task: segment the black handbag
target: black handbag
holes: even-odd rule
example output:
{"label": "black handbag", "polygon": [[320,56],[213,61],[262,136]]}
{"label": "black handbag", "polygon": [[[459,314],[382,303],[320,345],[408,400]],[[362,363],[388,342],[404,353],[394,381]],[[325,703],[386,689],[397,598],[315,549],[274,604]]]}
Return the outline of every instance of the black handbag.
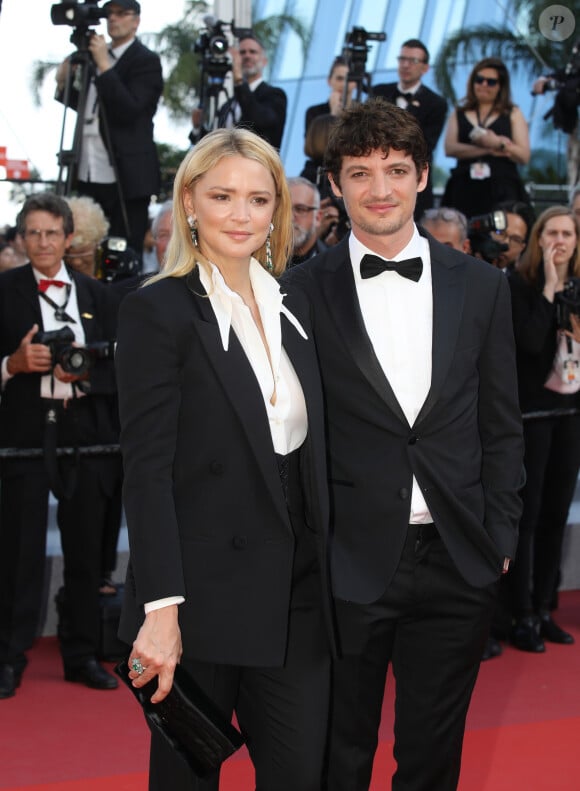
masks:
{"label": "black handbag", "polygon": [[158,681],[156,677],[141,688],[135,688],[129,675],[129,667],[125,661],[116,665],[115,672],[124,681],[141,705],[149,728],[163,737],[186,761],[197,777],[203,777],[219,768],[224,761],[245,743],[242,735],[226,718],[216,705],[180,665],[176,666],[172,688],[166,698],[158,703],[152,704],[151,699],[157,688]]}

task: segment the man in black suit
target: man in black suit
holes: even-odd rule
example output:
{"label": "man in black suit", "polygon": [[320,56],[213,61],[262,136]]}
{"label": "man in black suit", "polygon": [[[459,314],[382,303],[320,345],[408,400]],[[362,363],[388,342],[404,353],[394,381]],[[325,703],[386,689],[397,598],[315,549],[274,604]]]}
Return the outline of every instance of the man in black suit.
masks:
{"label": "man in black suit", "polygon": [[[49,192],[28,197],[17,220],[30,263],[0,275],[0,350],[2,386],[0,405],[0,448],[24,450],[22,457],[12,452],[2,459],[0,503],[0,699],[13,696],[27,663],[25,654],[36,636],[42,602],[49,486],[59,499],[57,516],[64,558],[64,587],[63,628],[59,633],[65,678],[98,689],[114,689],[118,683],[95,659],[99,642],[99,617],[98,594],[104,513],[111,491],[119,477],[120,460],[97,457],[66,460],[57,465],[56,447],[80,447],[118,442],[113,360],[99,359],[85,372],[76,373],[59,357],[54,360],[48,340],[35,337],[40,332],[70,330],[77,345],[114,340],[115,316],[110,308],[107,287],[95,280],[65,267],[62,258],[73,237],[73,217],[66,201]],[[31,457],[26,451],[43,447],[42,458]]]}
{"label": "man in black suit", "polygon": [[397,689],[394,755],[398,765],[392,787],[398,791],[450,791],[457,787],[465,719],[489,627],[500,576],[515,553],[520,503],[517,491],[522,474],[522,431],[517,392],[509,294],[506,279],[496,270],[419,232],[412,221],[416,195],[427,185],[428,153],[419,125],[410,114],[379,99],[346,110],[330,139],[326,162],[333,191],[343,199],[353,229],[349,237],[305,265],[291,270],[286,277],[309,297],[325,396],[331,507],[331,574],[342,658],[335,662],[327,787],[330,791],[365,791],[369,787],[388,665],[392,663]]}
{"label": "man in black suit", "polygon": [[[380,97],[408,111],[418,120],[427,144],[430,165],[433,153],[445,124],[447,109],[447,103],[444,98],[422,84],[421,79],[429,70],[429,51],[419,39],[410,39],[403,43],[398,58],[398,83],[389,83],[372,86],[372,96]],[[433,207],[433,195],[430,174],[425,188],[417,197],[415,218],[419,219],[425,210]]]}
{"label": "man in black suit", "polygon": [[[259,40],[253,37],[247,36],[240,40],[238,47],[233,47],[229,50],[232,61],[232,76],[235,94],[219,108],[215,122],[215,128],[224,128],[241,127],[250,129],[278,149],[281,145],[287,111],[287,98],[284,91],[263,81],[263,73],[268,61],[263,47]],[[193,145],[208,131],[203,125],[203,111],[197,107],[192,113],[193,130],[188,137]]]}
{"label": "man in black suit", "polygon": [[[101,204],[111,224],[110,235],[126,237],[130,247],[141,254],[148,221],[148,208],[151,196],[158,193],[160,185],[159,162],[153,136],[153,120],[163,87],[160,57],[135,38],[140,21],[140,4],[134,0],[114,0],[102,6],[107,15],[108,44],[104,36],[95,34],[90,37],[88,47],[94,66],[94,74],[88,88],[85,117],[83,121],[81,150],[76,175],[76,187],[79,193],[91,197]],[[73,75],[68,101],[71,107],[77,108],[78,94],[74,84],[75,69],[70,70],[68,58],[57,71],[57,99],[66,101],[66,83],[68,75]]]}

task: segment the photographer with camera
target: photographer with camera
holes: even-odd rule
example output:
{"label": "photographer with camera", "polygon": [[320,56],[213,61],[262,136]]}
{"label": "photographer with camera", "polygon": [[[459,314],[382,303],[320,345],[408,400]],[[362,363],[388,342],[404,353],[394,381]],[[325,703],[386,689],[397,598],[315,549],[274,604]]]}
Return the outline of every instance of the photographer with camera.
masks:
{"label": "photographer with camera", "polygon": [[[238,46],[229,48],[234,89],[234,94],[218,109],[215,128],[229,128],[238,127],[247,128],[259,135],[278,150],[281,145],[286,116],[287,98],[284,91],[265,82],[263,78],[263,73],[268,61],[262,44],[249,30],[239,40]],[[192,113],[192,130],[189,136],[190,142],[194,145],[209,131],[204,124],[204,108],[195,108]],[[217,22],[216,27],[219,32],[223,23]]]}
{"label": "photographer with camera", "polygon": [[81,124],[80,160],[76,164],[76,191],[93,198],[101,205],[110,222],[112,235],[127,238],[131,247],[141,254],[148,221],[148,208],[151,196],[159,191],[160,179],[159,161],[153,138],[153,120],[163,88],[160,58],[135,38],[140,21],[140,4],[134,0],[114,0],[103,5],[110,42],[93,30],[88,31],[86,38],[89,56],[86,63],[91,81],[83,83],[81,74],[85,64],[78,66],[80,52],[63,61],[57,72],[57,99],[76,110],[86,87],[85,117],[76,121]]}
{"label": "photographer with camera", "polygon": [[[106,496],[119,477],[120,458],[74,454],[58,461],[57,448],[91,446],[118,442],[113,361],[110,352],[116,329],[114,312],[110,309],[108,290],[100,282],[68,269],[63,260],[74,233],[72,212],[64,199],[48,192],[28,197],[17,219],[30,263],[0,275],[0,350],[2,385],[0,404],[0,447],[9,451],[2,460],[0,504],[0,699],[14,695],[26,666],[26,653],[36,636],[41,608],[45,562],[49,488],[59,498],[57,517],[63,551],[66,631],[58,635],[66,680],[79,682],[96,689],[114,689],[118,682],[96,660],[100,626],[98,596],[103,518]],[[32,449],[44,449],[39,458]]]}
{"label": "photographer with camera", "polygon": [[562,644],[574,643],[573,637],[559,627],[551,617],[550,610],[554,592],[557,588],[564,531],[580,468],[580,280],[580,225],[570,208],[556,205],[544,211],[533,226],[528,245],[509,281],[511,289],[520,403],[524,421],[526,483],[521,492],[523,507],[516,558],[507,580],[514,623],[510,640],[517,649],[538,653],[545,651],[545,640]]}

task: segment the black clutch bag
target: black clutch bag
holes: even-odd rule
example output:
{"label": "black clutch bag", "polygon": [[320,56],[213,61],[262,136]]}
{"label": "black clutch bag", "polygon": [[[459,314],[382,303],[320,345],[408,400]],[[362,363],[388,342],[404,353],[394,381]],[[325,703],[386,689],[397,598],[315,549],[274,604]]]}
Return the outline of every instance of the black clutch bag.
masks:
{"label": "black clutch bag", "polygon": [[164,700],[156,704],[151,704],[151,698],[156,691],[158,682],[156,677],[139,689],[133,687],[128,666],[126,661],[116,665],[115,671],[135,696],[142,707],[149,728],[163,737],[186,761],[197,777],[203,777],[219,768],[224,761],[245,743],[242,735],[225,717],[216,705],[181,666],[177,665],[171,690]]}

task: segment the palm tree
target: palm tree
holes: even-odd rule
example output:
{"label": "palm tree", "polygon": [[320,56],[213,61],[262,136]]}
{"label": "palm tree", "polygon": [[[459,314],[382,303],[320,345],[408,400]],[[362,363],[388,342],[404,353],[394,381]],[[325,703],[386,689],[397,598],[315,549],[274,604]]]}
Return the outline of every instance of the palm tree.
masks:
{"label": "palm tree", "polygon": [[[531,84],[541,74],[550,74],[564,68],[570,61],[574,38],[561,42],[554,42],[545,37],[538,28],[538,20],[541,13],[547,6],[546,0],[511,0],[511,13],[506,13],[506,26],[500,27],[485,24],[463,28],[453,33],[447,38],[439,51],[434,64],[435,81],[440,91],[454,103],[458,100],[453,85],[453,76],[457,67],[472,64],[483,57],[494,56],[503,58],[513,74],[524,74]],[[573,132],[568,135],[568,180],[570,184],[577,183],[580,172],[580,152],[579,127],[578,122]],[[576,18],[580,18],[580,0],[572,0],[566,5]]]}

